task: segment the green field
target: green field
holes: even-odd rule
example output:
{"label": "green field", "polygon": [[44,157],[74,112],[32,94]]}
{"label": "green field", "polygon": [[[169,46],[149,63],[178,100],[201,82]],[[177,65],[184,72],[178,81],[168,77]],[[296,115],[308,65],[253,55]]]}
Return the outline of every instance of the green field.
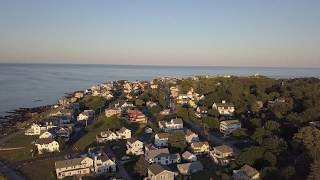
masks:
{"label": "green field", "polygon": [[0,146],[2,148],[8,148],[25,147],[21,149],[11,150],[6,150],[0,151],[0,159],[2,160],[14,162],[17,161],[28,159],[32,157],[31,154],[30,150],[34,149],[34,145],[31,143],[34,141],[39,137],[35,136],[26,136],[23,134],[22,134],[6,142]]}
{"label": "green field", "polygon": [[123,126],[122,121],[118,118],[114,116],[109,118],[105,117],[104,114],[102,115],[100,115],[96,121],[86,129],[87,133],[77,141],[74,145],[74,146],[80,150],[84,150],[91,144],[95,142],[95,139],[96,135],[102,131],[109,129],[119,129]]}

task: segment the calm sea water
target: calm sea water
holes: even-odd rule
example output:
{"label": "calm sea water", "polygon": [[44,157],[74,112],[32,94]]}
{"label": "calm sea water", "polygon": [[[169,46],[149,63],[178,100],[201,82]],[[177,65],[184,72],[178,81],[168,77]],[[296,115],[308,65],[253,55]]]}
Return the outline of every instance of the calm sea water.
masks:
{"label": "calm sea water", "polygon": [[0,64],[0,114],[2,115],[6,112],[21,107],[31,107],[55,103],[59,97],[69,92],[76,90],[83,90],[94,84],[108,81],[124,79],[131,80],[147,80],[162,76],[181,76],[204,75],[234,75],[243,76],[252,75],[257,73],[271,77],[278,78],[307,77],[320,77],[320,69],[312,68],[313,69],[303,68],[278,68],[244,67],[186,67],[164,66],[142,66],[120,65],[76,65],[54,64]]}

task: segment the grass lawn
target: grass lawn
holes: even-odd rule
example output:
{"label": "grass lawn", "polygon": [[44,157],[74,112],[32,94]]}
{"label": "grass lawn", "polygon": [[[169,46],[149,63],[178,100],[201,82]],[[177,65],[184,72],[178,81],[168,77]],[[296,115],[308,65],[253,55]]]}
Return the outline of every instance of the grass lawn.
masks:
{"label": "grass lawn", "polygon": [[54,170],[54,165],[55,161],[60,160],[62,160],[62,158],[56,158],[54,157],[47,160],[41,160],[35,161],[31,163],[25,164],[18,167],[17,166],[17,170],[21,172],[27,179],[56,179],[55,173]]}
{"label": "grass lawn", "polygon": [[39,138],[36,136],[26,136],[23,134],[21,134],[10,140],[0,146],[2,148],[6,148],[25,147],[21,149],[12,150],[0,151],[0,159],[15,162],[13,161],[18,161],[27,159],[31,158],[31,155],[30,150],[34,148],[34,144],[33,146],[32,142]]}
{"label": "grass lawn", "polygon": [[91,144],[95,142],[95,139],[96,135],[102,131],[109,129],[120,129],[123,125],[121,120],[114,116],[109,118],[105,117],[105,115],[103,114],[98,117],[98,118],[94,123],[87,128],[87,133],[77,141],[74,145],[76,147],[80,150],[84,150]]}

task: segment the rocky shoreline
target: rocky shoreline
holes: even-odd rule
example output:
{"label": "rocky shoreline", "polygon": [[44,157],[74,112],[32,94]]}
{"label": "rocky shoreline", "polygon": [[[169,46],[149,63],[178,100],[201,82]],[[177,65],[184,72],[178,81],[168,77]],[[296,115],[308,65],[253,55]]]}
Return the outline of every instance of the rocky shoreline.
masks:
{"label": "rocky shoreline", "polygon": [[11,133],[15,132],[20,129],[24,129],[28,124],[27,121],[31,119],[32,119],[32,117],[36,116],[41,113],[49,109],[52,105],[47,105],[45,106],[41,106],[29,108],[22,108],[16,109],[12,111],[6,112],[9,115],[1,116],[0,117],[0,137],[5,136]]}

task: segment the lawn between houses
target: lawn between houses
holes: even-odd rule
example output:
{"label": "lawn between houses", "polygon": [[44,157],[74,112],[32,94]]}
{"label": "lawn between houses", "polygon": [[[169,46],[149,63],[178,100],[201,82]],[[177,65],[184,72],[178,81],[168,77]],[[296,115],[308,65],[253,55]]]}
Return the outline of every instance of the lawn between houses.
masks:
{"label": "lawn between houses", "polygon": [[7,141],[0,146],[2,148],[13,148],[24,147],[20,149],[6,150],[1,150],[0,153],[0,160],[8,161],[13,162],[24,160],[32,158],[31,151],[33,148],[34,150],[34,144],[31,144],[39,137],[35,136],[26,136],[23,134],[21,134],[16,137]]}
{"label": "lawn between houses", "polygon": [[118,129],[122,127],[123,125],[122,121],[117,117],[116,116],[108,117],[107,117],[103,114],[101,114],[93,124],[86,128],[86,134],[77,141],[74,145],[78,150],[84,150],[93,143],[95,142],[95,138],[97,134],[108,129]]}

